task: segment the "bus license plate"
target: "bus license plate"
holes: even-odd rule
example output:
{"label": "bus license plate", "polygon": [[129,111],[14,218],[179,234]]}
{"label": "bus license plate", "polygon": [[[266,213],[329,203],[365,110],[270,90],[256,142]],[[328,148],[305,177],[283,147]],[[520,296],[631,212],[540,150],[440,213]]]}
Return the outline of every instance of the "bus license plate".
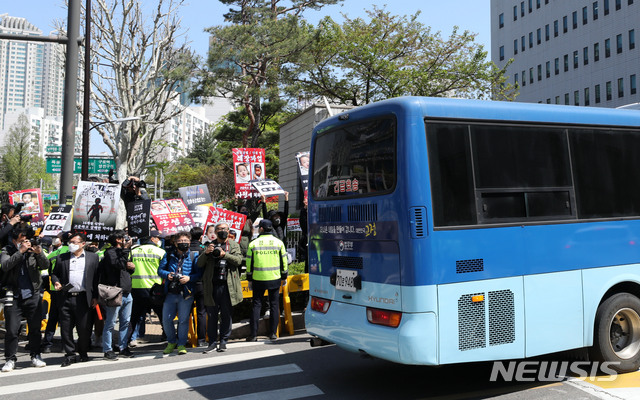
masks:
{"label": "bus license plate", "polygon": [[355,278],[358,276],[357,271],[349,270],[337,269],[336,274],[336,289],[351,292],[356,292],[355,282]]}

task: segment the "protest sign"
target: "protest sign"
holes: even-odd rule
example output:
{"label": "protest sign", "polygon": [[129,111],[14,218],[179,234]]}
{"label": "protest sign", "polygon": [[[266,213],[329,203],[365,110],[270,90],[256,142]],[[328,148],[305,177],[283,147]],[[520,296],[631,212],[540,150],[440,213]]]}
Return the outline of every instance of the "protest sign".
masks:
{"label": "protest sign", "polygon": [[72,230],[84,233],[87,237],[87,241],[93,241],[104,242],[108,240],[108,236],[114,231],[116,226],[117,214],[120,201],[120,185],[98,182],[80,181],[78,183],[75,201],[73,208]]}
{"label": "protest sign", "polygon": [[265,150],[260,148],[232,148],[234,166],[235,192],[238,198],[242,198],[261,197],[254,189],[249,182],[253,180],[259,181],[265,179],[266,175],[265,164]]}
{"label": "protest sign", "polygon": [[179,188],[180,195],[187,207],[192,217],[194,225],[199,227],[204,228],[208,214],[209,207],[213,205],[210,196],[207,184],[202,184],[200,185],[196,185]]}
{"label": "protest sign", "polygon": [[140,238],[149,236],[149,227],[151,204],[150,198],[145,200],[139,200],[127,204],[127,213],[128,231],[129,235]]}
{"label": "protest sign", "polygon": [[242,230],[246,221],[246,215],[227,210],[222,208],[214,207],[210,207],[208,216],[205,228],[205,233],[208,226],[217,224],[219,222],[226,222],[229,226],[230,231],[234,231],[236,234],[236,242],[240,240]]}
{"label": "protest sign", "polygon": [[31,217],[31,225],[34,229],[42,227],[45,219],[44,217],[41,191],[38,187],[37,189],[30,189],[8,192],[10,203],[14,205],[22,204],[20,215],[24,217]]}
{"label": "protest sign", "polygon": [[279,184],[273,180],[268,179],[261,181],[250,181],[255,190],[259,193],[260,197],[264,196],[265,197],[276,196],[281,194],[284,195],[285,193]]}
{"label": "protest sign", "polygon": [[71,227],[71,218],[72,206],[53,206],[48,217],[45,219],[41,233],[45,236],[54,237],[62,232],[69,231]]}
{"label": "protest sign", "polygon": [[194,226],[192,217],[182,199],[173,199],[169,200],[156,200],[151,203],[151,215],[156,226],[162,236],[169,236],[181,231],[189,231]]}
{"label": "protest sign", "polygon": [[304,195],[303,199],[307,199],[308,193],[308,184],[309,162],[309,152],[298,152],[296,156],[300,178],[301,185]]}

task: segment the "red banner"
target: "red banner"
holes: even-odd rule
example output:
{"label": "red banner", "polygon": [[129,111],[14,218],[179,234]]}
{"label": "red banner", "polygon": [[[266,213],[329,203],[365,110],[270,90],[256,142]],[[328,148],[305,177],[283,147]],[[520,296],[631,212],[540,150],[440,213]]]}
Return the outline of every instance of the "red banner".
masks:
{"label": "red banner", "polygon": [[23,216],[32,216],[31,225],[35,228],[43,227],[45,219],[44,217],[41,191],[38,187],[37,189],[29,189],[16,191],[8,193],[10,202],[12,205],[23,204],[20,213]]}
{"label": "red banner", "polygon": [[260,194],[254,189],[250,183],[251,180],[263,180],[266,178],[265,161],[265,150],[260,148],[232,148],[233,155],[235,184],[235,192],[238,198],[243,198],[260,197]]}
{"label": "red banner", "polygon": [[209,207],[209,213],[205,227],[205,233],[206,229],[209,225],[214,225],[219,222],[225,222],[229,225],[230,231],[236,232],[236,241],[240,240],[241,233],[246,221],[246,216],[242,214],[227,210],[222,208],[214,207]]}
{"label": "red banner", "polygon": [[162,236],[169,236],[181,231],[189,231],[194,226],[193,219],[182,199],[172,199],[168,200],[156,200],[151,203],[151,215],[156,226]]}

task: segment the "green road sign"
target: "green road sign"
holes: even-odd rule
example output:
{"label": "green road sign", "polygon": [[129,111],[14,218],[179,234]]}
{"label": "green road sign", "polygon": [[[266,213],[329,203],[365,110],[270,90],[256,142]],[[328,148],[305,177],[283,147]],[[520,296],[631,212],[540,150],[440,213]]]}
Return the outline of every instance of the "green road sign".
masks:
{"label": "green road sign", "polygon": [[[113,159],[101,158],[89,158],[88,173],[91,174],[108,174],[109,169],[115,169],[115,163]],[[61,173],[61,158],[47,158],[46,163],[46,173]],[[74,174],[81,174],[82,162],[81,158],[74,158]]]}
{"label": "green road sign", "polygon": [[61,146],[57,146],[53,145],[51,146],[47,146],[46,148],[46,152],[51,153],[60,153],[61,151]]}

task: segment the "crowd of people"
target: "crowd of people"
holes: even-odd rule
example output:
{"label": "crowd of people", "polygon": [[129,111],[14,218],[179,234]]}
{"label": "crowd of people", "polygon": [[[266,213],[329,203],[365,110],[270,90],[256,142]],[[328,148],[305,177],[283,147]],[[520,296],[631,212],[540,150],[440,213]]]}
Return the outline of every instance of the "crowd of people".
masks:
{"label": "crowd of people", "polygon": [[[41,355],[52,352],[54,334],[59,326],[64,367],[77,362],[88,362],[93,336],[94,344],[101,346],[105,361],[134,357],[147,314],[153,310],[160,320],[163,332],[161,340],[168,341],[162,354],[186,354],[190,315],[195,307],[197,324],[197,342],[205,354],[226,351],[231,332],[233,307],[243,300],[240,274],[245,273],[254,293],[250,318],[251,331],[246,341],[256,341],[264,293],[268,293],[268,313],[271,317],[267,335],[270,340],[276,340],[279,311],[279,288],[286,283],[288,263],[285,245],[288,197],[286,192],[283,212],[267,211],[264,201],[249,201],[238,206],[237,211],[248,216],[238,242],[226,222],[220,222],[203,230],[199,226],[166,238],[152,228],[148,237],[131,238],[125,229],[113,231],[106,244],[90,243],[82,232],[63,232],[54,238],[37,236],[30,224],[15,214],[15,206],[6,204],[1,207],[0,234],[0,278],[5,321],[5,362],[0,371],[9,372],[16,368],[19,335],[22,321],[26,319],[28,330],[28,350],[33,368],[47,366]],[[145,195],[124,182],[122,197],[124,201],[137,200]],[[42,300],[44,291],[50,292],[49,315]],[[41,333],[41,321],[47,316],[46,329]],[[115,333],[116,320],[119,324],[117,339]],[[174,322],[177,316],[177,330]]]}

